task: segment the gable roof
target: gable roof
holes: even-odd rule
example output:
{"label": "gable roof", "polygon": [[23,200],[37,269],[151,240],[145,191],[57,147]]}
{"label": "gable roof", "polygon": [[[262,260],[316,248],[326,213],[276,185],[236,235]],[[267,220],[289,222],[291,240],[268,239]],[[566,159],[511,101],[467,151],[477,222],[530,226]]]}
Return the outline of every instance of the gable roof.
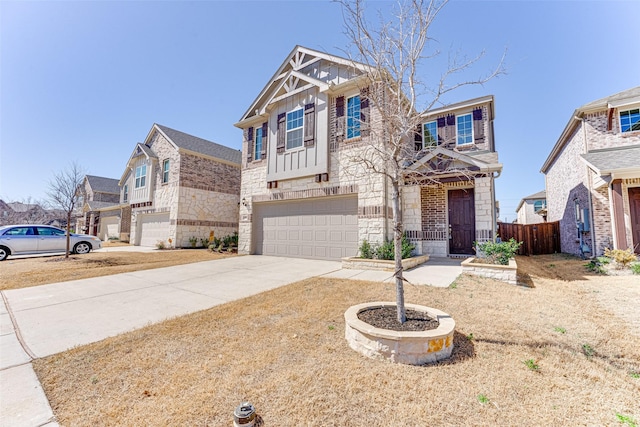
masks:
{"label": "gable roof", "polygon": [[546,190],[543,190],[525,197],[521,199],[515,211],[518,212],[524,203],[528,200],[533,200],[546,199]]}
{"label": "gable roof", "polygon": [[237,127],[246,120],[260,116],[265,113],[266,106],[275,99],[285,95],[285,91],[290,91],[302,81],[308,83],[303,88],[316,86],[322,92],[329,91],[333,85],[342,83],[339,75],[337,81],[329,81],[328,75],[326,81],[302,72],[308,67],[322,60],[347,67],[353,69],[354,77],[344,78],[345,82],[355,77],[355,74],[364,74],[369,68],[364,64],[352,60],[296,45],[247,110],[235,125]]}
{"label": "gable roof", "polygon": [[90,211],[94,211],[108,207],[119,206],[119,202],[114,202],[92,201],[88,201],[85,203],[85,207]]}
{"label": "gable roof", "polygon": [[150,133],[147,139],[153,134],[154,128],[160,132],[172,143],[178,148],[213,157],[233,163],[241,164],[241,151],[227,147],[205,139],[201,138],[158,124],[154,124]]}
{"label": "gable roof", "polygon": [[[444,160],[454,166],[456,170],[452,170],[452,175],[458,176],[461,169],[466,169],[471,172],[490,173],[496,172],[501,173],[502,169],[502,164],[498,163],[489,163],[475,157],[441,147],[439,146],[425,154],[425,155],[406,169],[409,171],[417,171],[424,168],[433,170],[437,169],[437,163]],[[438,176],[443,177],[447,175],[445,169],[444,173]]]}
{"label": "gable roof", "polygon": [[89,185],[94,192],[107,193],[115,194],[119,194],[120,190],[118,184],[119,180],[110,178],[88,175],[84,177],[88,181]]}
{"label": "gable roof", "polygon": [[640,172],[640,145],[629,146],[610,148],[606,149],[592,150],[581,155],[582,158],[592,170],[601,176],[624,173],[629,171],[634,173],[634,175]]}
{"label": "gable roof", "polygon": [[568,142],[570,136],[582,118],[586,113],[600,111],[612,108],[617,108],[636,103],[640,103],[640,86],[638,86],[585,104],[574,111],[556,143],[544,163],[540,171],[545,175],[551,165],[562,151]]}

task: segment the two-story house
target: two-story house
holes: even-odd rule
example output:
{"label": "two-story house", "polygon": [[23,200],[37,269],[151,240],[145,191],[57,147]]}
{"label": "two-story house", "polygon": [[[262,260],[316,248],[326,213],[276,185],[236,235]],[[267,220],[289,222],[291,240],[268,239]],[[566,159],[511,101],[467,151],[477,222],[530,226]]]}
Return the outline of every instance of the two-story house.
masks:
{"label": "two-story house", "polygon": [[119,182],[120,190],[120,203],[128,205],[127,209],[130,213],[130,222],[123,226],[122,233],[129,233],[129,240],[133,245],[154,246],[161,242],[168,247],[187,247],[192,236],[198,239],[209,238],[212,231],[217,238],[237,232],[240,185],[240,151],[160,125],[154,124],[143,143],[136,145]]}
{"label": "two-story house", "polygon": [[[236,124],[243,132],[242,180],[239,233],[239,252],[246,253],[336,260],[343,257],[357,255],[360,244],[365,240],[376,244],[392,238],[393,230],[389,180],[381,174],[373,173],[362,160],[370,150],[375,150],[378,139],[373,138],[380,115],[369,94],[370,78],[367,67],[347,59],[302,47],[296,46]],[[493,129],[494,110],[493,97],[489,96],[431,111],[415,136],[415,150],[423,152],[419,161],[412,163],[412,173],[425,179],[403,189],[403,220],[408,237],[417,244],[417,252],[441,256],[473,254],[473,241],[494,238],[496,228],[494,178],[501,170],[494,144]]]}
{"label": "two-story house", "polygon": [[[81,212],[78,216],[76,222],[76,232],[98,236],[103,240],[113,237],[119,238],[120,222],[120,211],[119,207],[120,191],[117,179],[96,176],[90,175],[86,175],[82,183],[78,188],[77,192],[80,202],[78,206]],[[104,212],[100,211],[105,208]]]}
{"label": "two-story house", "polygon": [[602,255],[606,248],[624,249],[631,248],[640,254],[640,87],[636,87],[586,104],[574,111],[563,131],[541,169],[545,175],[548,210],[547,221],[560,221],[561,237],[561,246],[564,252],[587,257]]}
{"label": "two-story house", "polygon": [[546,222],[546,217],[547,213],[546,206],[546,193],[544,190],[525,197],[521,199],[516,209],[517,216],[516,223],[521,224],[536,224]]}

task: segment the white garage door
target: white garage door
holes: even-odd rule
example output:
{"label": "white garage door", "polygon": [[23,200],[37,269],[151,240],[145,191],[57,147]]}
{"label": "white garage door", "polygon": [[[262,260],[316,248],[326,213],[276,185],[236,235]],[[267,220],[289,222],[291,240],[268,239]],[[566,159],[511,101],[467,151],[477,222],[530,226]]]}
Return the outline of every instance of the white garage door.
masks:
{"label": "white garage door", "polygon": [[119,217],[114,216],[110,217],[100,217],[100,227],[99,236],[101,240],[106,241],[110,237],[119,237]]}
{"label": "white garage door", "polygon": [[166,245],[167,239],[170,237],[169,232],[170,219],[169,221],[169,213],[164,213],[162,214],[150,214],[140,215],[138,218],[138,236],[137,240],[139,246],[156,246],[158,241],[163,241]]}
{"label": "white garage door", "polygon": [[258,204],[253,204],[255,252],[258,254],[304,258],[336,260],[348,256],[356,256],[358,251],[357,196],[328,198]]}

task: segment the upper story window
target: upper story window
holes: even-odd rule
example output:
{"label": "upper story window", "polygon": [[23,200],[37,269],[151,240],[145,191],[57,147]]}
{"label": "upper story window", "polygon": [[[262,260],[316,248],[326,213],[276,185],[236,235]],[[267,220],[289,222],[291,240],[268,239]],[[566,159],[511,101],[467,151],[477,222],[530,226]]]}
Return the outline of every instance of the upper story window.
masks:
{"label": "upper story window", "polygon": [[640,131],[640,108],[633,109],[624,111],[620,111],[620,116],[621,132],[625,132]]}
{"label": "upper story window", "polygon": [[358,137],[361,135],[360,124],[361,126],[361,109],[360,96],[356,95],[347,99],[347,139]]}
{"label": "upper story window", "polygon": [[261,160],[262,156],[263,135],[263,131],[262,127],[259,127],[255,129],[255,139],[254,156],[254,160]]}
{"label": "upper story window", "polygon": [[129,193],[128,184],[125,184],[123,190],[123,202],[127,202],[128,201],[128,197]]}
{"label": "upper story window", "polygon": [[165,159],[163,162],[162,183],[164,184],[168,183],[169,179],[169,173],[170,161],[169,159]]}
{"label": "upper story window", "polygon": [[300,109],[287,113],[286,120],[286,148],[289,149],[301,147],[303,142],[303,109]]}
{"label": "upper story window", "polygon": [[430,147],[434,147],[438,145],[437,124],[436,120],[431,122],[428,122],[423,125],[423,147],[426,148]]}
{"label": "upper story window", "polygon": [[472,114],[466,114],[457,116],[456,117],[457,137],[456,144],[459,145],[469,144],[473,143],[473,127]]}
{"label": "upper story window", "polygon": [[534,203],[534,212],[536,212],[536,213],[545,208],[546,202],[543,200],[536,200]]}
{"label": "upper story window", "polygon": [[135,188],[141,188],[145,186],[146,184],[146,165],[141,165],[137,167],[136,166],[135,177]]}

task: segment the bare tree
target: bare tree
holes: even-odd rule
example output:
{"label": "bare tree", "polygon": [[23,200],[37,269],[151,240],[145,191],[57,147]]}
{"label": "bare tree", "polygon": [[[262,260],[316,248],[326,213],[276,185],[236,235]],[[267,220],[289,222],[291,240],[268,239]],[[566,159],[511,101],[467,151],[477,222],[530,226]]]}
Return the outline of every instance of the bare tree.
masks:
{"label": "bare tree", "polygon": [[70,248],[70,236],[71,218],[79,199],[77,190],[82,183],[85,175],[81,168],[76,162],[72,162],[66,169],[55,174],[49,184],[49,188],[48,195],[53,205],[61,209],[66,215],[66,249],[65,258],[69,258]]}
{"label": "bare tree", "polygon": [[395,3],[392,19],[386,19],[382,13],[378,13],[379,22],[372,24],[368,19],[364,9],[365,0],[335,0],[342,5],[345,32],[350,41],[352,51],[347,53],[353,61],[368,67],[367,97],[379,116],[367,126],[371,141],[366,150],[358,151],[350,160],[364,165],[368,173],[380,174],[386,177],[391,187],[395,262],[395,278],[398,321],[402,323],[406,320],[404,301],[403,272],[401,256],[403,229],[401,210],[402,202],[402,187],[408,184],[439,182],[438,174],[452,174],[451,166],[425,175],[411,166],[430,149],[415,151],[414,136],[428,112],[441,104],[442,96],[463,86],[483,84],[503,72],[502,62],[485,76],[449,85],[450,78],[464,72],[483,56],[484,52],[471,59],[451,57],[447,68],[429,84],[422,73],[427,71],[425,64],[434,59],[440,52],[433,47],[434,41],[430,32],[431,25],[446,4],[448,0],[399,0]]}

